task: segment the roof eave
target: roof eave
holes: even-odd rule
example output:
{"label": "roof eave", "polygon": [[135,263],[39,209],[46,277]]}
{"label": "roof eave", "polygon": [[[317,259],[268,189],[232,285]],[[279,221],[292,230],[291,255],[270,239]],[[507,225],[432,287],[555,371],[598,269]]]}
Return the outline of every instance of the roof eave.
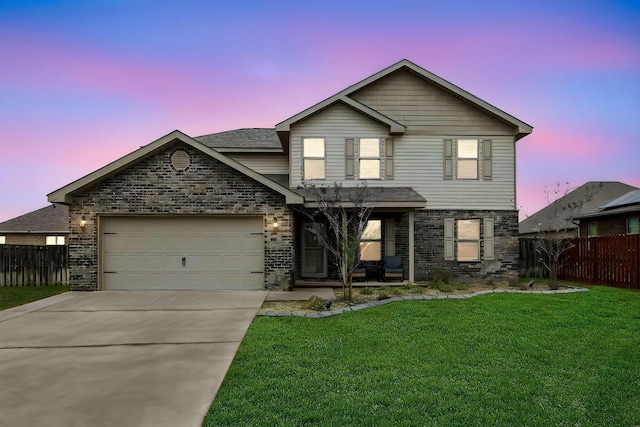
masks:
{"label": "roof eave", "polygon": [[153,142],[79,179],[47,195],[49,202],[68,204],[72,202],[74,194],[129,167],[133,163],[139,161],[157,151],[168,143],[177,139],[210,156],[268,187],[284,196],[287,204],[302,204],[304,200],[300,195],[258,173],[196,140],[180,131],[176,130]]}

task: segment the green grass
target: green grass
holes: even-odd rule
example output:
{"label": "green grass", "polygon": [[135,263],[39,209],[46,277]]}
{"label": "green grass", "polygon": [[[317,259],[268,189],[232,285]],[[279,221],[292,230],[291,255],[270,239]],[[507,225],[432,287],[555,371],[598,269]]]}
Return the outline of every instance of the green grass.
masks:
{"label": "green grass", "polygon": [[259,317],[252,323],[204,423],[208,426],[341,426],[345,425],[378,426],[551,426],[638,426],[640,420],[640,292],[593,286],[589,292],[563,295],[490,294],[466,300],[405,301],[322,319]]}
{"label": "green grass", "polygon": [[48,285],[50,286],[26,287],[0,287],[0,310],[2,310],[31,302],[69,291],[69,285]]}

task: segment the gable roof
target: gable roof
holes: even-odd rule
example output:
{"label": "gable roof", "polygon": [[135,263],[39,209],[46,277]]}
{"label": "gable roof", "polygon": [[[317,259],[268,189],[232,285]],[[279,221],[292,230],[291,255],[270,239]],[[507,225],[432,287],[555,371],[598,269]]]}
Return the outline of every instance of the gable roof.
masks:
{"label": "gable roof", "polygon": [[514,117],[432,73],[407,60],[404,59],[324,100],[276,125],[276,132],[289,132],[292,125],[335,104],[340,102],[390,127],[390,134],[402,134],[406,130],[406,126],[352,99],[350,95],[362,88],[395,72],[402,69],[407,69],[445,90],[459,97],[480,109],[508,123],[517,129],[516,136],[517,140],[531,133],[533,128],[524,122]]}
{"label": "gable roof", "polygon": [[637,188],[620,182],[606,182],[592,181],[584,184],[555,201],[519,223],[519,234],[525,234],[536,233],[540,231],[560,231],[576,229],[579,227],[572,220],[594,211],[610,201]]}
{"label": "gable roof", "polygon": [[274,128],[244,128],[210,134],[195,137],[194,139],[219,152],[267,152],[282,153],[283,149],[282,145]]}
{"label": "gable roof", "polygon": [[30,212],[9,220],[0,223],[0,233],[51,233],[56,234],[69,233],[69,211],[68,206],[61,204],[52,204],[52,205]]}
{"label": "gable roof", "polygon": [[287,204],[303,204],[303,198],[294,192],[230,158],[187,135],[178,130],[176,130],[111,163],[49,194],[47,199],[51,202],[67,204],[71,202],[72,195],[118,173],[123,170],[151,155],[166,146],[173,143],[177,140],[181,141],[219,161],[275,191],[285,196]]}

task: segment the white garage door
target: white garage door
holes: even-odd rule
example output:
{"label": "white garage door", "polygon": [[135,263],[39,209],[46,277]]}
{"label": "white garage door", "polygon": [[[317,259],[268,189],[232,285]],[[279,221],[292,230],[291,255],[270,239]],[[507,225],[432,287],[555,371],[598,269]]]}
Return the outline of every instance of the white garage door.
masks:
{"label": "white garage door", "polygon": [[103,217],[101,233],[102,259],[101,272],[103,289],[170,289],[174,290],[217,289],[262,289],[264,276],[263,268],[264,256],[263,221],[261,217],[138,217]]}

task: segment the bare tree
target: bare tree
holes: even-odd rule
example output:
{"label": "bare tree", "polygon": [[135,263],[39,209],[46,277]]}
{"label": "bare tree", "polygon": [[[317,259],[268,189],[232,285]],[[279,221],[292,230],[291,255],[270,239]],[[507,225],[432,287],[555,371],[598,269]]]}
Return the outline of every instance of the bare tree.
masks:
{"label": "bare tree", "polygon": [[[303,210],[304,214],[315,222],[326,222],[328,226],[325,233],[320,232],[320,238],[334,261],[341,278],[345,299],[350,302],[352,298],[352,274],[359,261],[359,247],[360,241],[380,190],[368,188],[366,183],[352,187],[343,187],[342,184],[336,182],[332,187],[319,187],[314,185],[304,184],[303,188],[315,205],[312,210]],[[321,226],[318,230],[325,230]]]}
{"label": "bare tree", "polygon": [[585,196],[582,200],[566,203],[562,203],[562,198],[568,194],[571,190],[567,181],[564,190],[558,181],[553,191],[545,186],[545,194],[547,202],[552,209],[549,222],[546,226],[539,225],[535,244],[536,252],[539,256],[538,260],[548,272],[551,280],[556,281],[561,270],[569,261],[566,253],[573,247],[572,238],[576,237],[570,230],[570,226],[574,224],[574,219],[576,215],[582,208],[584,204],[592,199],[595,188],[589,186]]}

